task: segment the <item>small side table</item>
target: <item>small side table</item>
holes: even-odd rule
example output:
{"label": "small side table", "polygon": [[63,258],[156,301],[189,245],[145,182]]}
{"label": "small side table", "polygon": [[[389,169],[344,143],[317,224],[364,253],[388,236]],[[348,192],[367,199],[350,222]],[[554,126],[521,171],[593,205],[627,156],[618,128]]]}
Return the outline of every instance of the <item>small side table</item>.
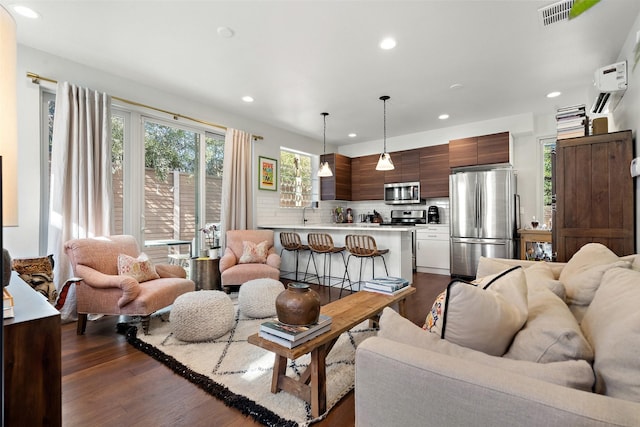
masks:
{"label": "small side table", "polygon": [[527,259],[527,243],[552,243],[552,234],[550,230],[519,229],[518,233],[520,237],[520,257],[523,261]]}
{"label": "small side table", "polygon": [[193,258],[191,264],[190,278],[195,282],[196,290],[222,290],[221,285],[221,280],[219,266],[220,258]]}

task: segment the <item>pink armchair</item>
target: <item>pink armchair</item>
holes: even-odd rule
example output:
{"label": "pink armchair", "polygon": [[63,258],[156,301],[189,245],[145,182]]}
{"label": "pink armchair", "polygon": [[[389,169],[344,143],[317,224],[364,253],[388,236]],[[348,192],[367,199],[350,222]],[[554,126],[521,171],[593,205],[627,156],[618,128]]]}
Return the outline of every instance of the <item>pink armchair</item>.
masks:
{"label": "pink armchair", "polygon": [[122,235],[70,240],[65,243],[65,252],[69,258],[75,275],[83,280],[76,283],[76,291],[78,318],[77,335],[85,333],[87,313],[141,316],[144,333],[148,333],[150,315],[157,310],[171,305],[178,296],[187,292],[194,291],[195,285],[193,281],[186,279],[186,272],[182,267],[175,265],[156,265],[156,273],[161,277],[140,283],[131,276],[118,274],[118,257],[121,253],[136,258],[140,253],[136,240],[130,235]]}
{"label": "pink armchair", "polygon": [[[229,230],[226,234],[226,246],[224,254],[219,263],[221,275],[221,280],[223,288],[228,292],[230,286],[236,286],[241,285],[247,281],[259,278],[270,278],[278,280],[280,275],[280,257],[276,252],[274,246],[274,232],[271,230]],[[267,256],[265,263],[239,263],[244,251],[244,241],[256,244],[266,241]]]}

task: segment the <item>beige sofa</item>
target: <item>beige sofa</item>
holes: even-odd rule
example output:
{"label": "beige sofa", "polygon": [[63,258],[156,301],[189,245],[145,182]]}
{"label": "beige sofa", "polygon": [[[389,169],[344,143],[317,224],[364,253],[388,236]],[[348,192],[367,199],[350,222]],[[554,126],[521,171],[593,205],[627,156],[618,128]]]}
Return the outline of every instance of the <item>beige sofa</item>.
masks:
{"label": "beige sofa", "polygon": [[[387,307],[381,317],[379,335],[363,341],[356,353],[355,405],[356,426],[640,426],[640,281],[640,256],[617,257],[601,245],[589,244],[584,247],[567,263],[535,263],[517,260],[481,259],[477,276],[493,280],[501,275],[517,276],[522,271],[526,283],[528,307],[526,323],[515,335],[504,356],[494,356],[451,342],[452,338],[425,331]],[[496,273],[514,265],[524,267],[507,273]],[[459,283],[448,287],[449,298],[453,298],[453,288],[463,286]],[[476,316],[475,323],[483,323],[483,316]],[[547,275],[533,274],[546,270]]]}

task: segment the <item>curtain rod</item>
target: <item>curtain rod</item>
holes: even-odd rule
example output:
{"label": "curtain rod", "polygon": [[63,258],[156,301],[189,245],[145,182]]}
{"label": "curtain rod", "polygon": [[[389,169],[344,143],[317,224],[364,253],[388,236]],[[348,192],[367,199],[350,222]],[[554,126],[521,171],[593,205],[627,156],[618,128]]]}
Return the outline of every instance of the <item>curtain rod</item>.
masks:
{"label": "curtain rod", "polygon": [[[194,118],[177,113],[172,112],[144,104],[115,96],[112,96],[112,99],[132,105],[149,109],[167,114],[173,116],[174,120],[181,118],[214,127],[220,128],[226,131],[228,127],[217,124]],[[41,80],[56,84],[58,83],[58,81],[50,78],[44,77],[32,72],[27,72],[27,77],[31,79],[33,84],[38,84]],[[258,135],[252,135],[254,140],[263,140],[263,137]]]}

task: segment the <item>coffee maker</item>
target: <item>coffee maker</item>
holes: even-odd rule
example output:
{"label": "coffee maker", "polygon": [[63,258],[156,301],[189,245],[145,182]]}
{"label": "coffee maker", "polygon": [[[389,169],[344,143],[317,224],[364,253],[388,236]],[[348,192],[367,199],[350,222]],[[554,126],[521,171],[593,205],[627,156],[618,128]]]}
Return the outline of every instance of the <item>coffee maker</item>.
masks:
{"label": "coffee maker", "polygon": [[428,218],[427,220],[429,224],[439,224],[440,220],[439,219],[439,211],[437,206],[430,206],[429,205],[427,214]]}

